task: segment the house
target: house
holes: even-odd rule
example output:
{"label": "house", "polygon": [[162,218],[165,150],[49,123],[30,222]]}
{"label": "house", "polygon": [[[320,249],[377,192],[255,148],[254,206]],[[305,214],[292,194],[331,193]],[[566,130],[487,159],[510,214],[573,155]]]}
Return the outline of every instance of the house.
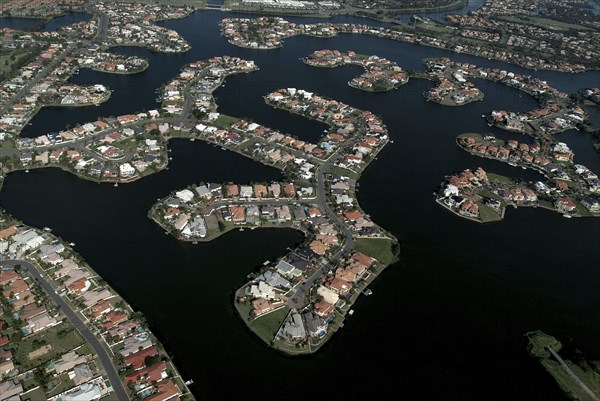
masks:
{"label": "house", "polygon": [[349,292],[353,285],[346,281],[336,277],[326,279],[326,286],[341,296],[346,296]]}
{"label": "house", "polygon": [[264,281],[268,284],[273,287],[278,287],[288,289],[292,287],[291,283],[280,275],[279,273],[268,270],[256,278],[257,281]]}
{"label": "house", "polygon": [[97,319],[98,318],[104,314],[109,312],[112,310],[112,306],[109,301],[105,300],[100,300],[99,302],[92,306],[90,312],[93,319]]}
{"label": "house", "polygon": [[573,211],[576,209],[576,205],[571,199],[567,198],[560,198],[555,202],[555,206],[558,212],[565,213]]}
{"label": "house", "polygon": [[268,284],[264,280],[257,283],[259,284],[254,284],[247,288],[247,294],[255,298],[264,298],[270,300],[275,298],[275,288]]}
{"label": "house", "polygon": [[78,365],[74,366],[72,371],[68,373],[69,378],[77,385],[87,382],[93,378],[94,374],[92,370],[88,364],[83,363]]}
{"label": "house", "polygon": [[128,320],[128,315],[126,311],[120,310],[112,310],[106,314],[106,319],[102,324],[103,330],[108,330],[112,328],[122,321]]}
{"label": "house", "polygon": [[306,326],[306,330],[311,337],[323,337],[327,332],[328,323],[320,316],[312,312],[305,312],[303,316]]}
{"label": "house", "polygon": [[198,195],[201,199],[209,199],[212,197],[212,193],[206,185],[203,185],[196,187],[196,189],[195,189]]}
{"label": "house", "polygon": [[79,355],[74,351],[70,351],[62,355],[60,361],[55,362],[53,365],[53,369],[55,373],[60,374],[71,370],[75,366],[86,362],[86,357]]}
{"label": "house", "polygon": [[15,383],[13,380],[7,380],[0,383],[0,388],[1,400],[13,401],[17,401],[20,399],[19,395],[23,393],[23,388],[20,382]]}
{"label": "house", "polygon": [[254,187],[254,194],[257,199],[260,199],[268,196],[269,193],[266,186],[261,184],[255,184]]}
{"label": "house", "polygon": [[352,256],[351,255],[351,259],[355,260],[368,268],[369,266],[370,268],[375,260],[375,259],[368,256],[360,252],[354,252]]}
{"label": "house", "polygon": [[87,291],[90,287],[91,286],[91,282],[86,278],[88,277],[83,277],[73,282],[67,286],[68,291],[72,292],[78,295],[80,295]]}
{"label": "house", "polygon": [[181,231],[184,229],[188,222],[191,216],[187,214],[181,213],[178,218],[174,224],[175,229]]}
{"label": "house", "polygon": [[158,401],[177,400],[182,393],[180,389],[175,384],[171,378],[167,380],[163,380],[157,384],[155,393],[149,396],[144,398],[145,401]]}
{"label": "house", "polygon": [[326,300],[322,300],[320,301],[315,303],[314,306],[314,311],[317,315],[322,317],[326,317],[334,313],[334,308],[333,304],[326,301]]}
{"label": "house", "polygon": [[189,203],[193,198],[194,197],[194,193],[187,189],[183,189],[185,190],[177,191],[175,194],[175,196],[185,203]]}
{"label": "house", "polygon": [[161,360],[161,362],[133,373],[125,377],[125,384],[133,383],[146,382],[152,383],[153,382],[158,382],[168,377],[167,370],[166,372],[167,366],[165,362]]}
{"label": "house", "polygon": [[239,196],[239,189],[238,185],[232,184],[226,186],[226,196],[229,197],[235,197]]}
{"label": "house", "polygon": [[60,323],[46,311],[46,312],[31,318],[27,321],[27,326],[31,333],[38,332],[49,327],[55,326]]}
{"label": "house", "polygon": [[153,356],[158,355],[157,347],[153,346],[137,352],[128,356],[124,358],[125,365],[130,366],[136,371],[141,369],[145,367],[145,358]]}
{"label": "house", "polygon": [[357,277],[356,273],[355,273],[350,270],[348,270],[343,268],[339,268],[337,269],[336,270],[335,277],[341,279],[350,283],[357,281]]}
{"label": "house", "polygon": [[253,195],[253,188],[250,186],[241,186],[240,189],[240,197],[245,198],[251,198]]}
{"label": "house", "polygon": [[242,206],[229,206],[229,210],[231,214],[232,218],[233,223],[245,223],[246,219],[246,211],[244,207]]}
{"label": "house", "polygon": [[277,267],[275,267],[278,273],[284,276],[289,277],[295,278],[300,276],[302,275],[302,271],[298,269],[297,269],[292,265],[284,260],[280,260],[276,266]]}
{"label": "house", "polygon": [[100,387],[96,384],[88,383],[84,383],[76,390],[65,394],[60,398],[64,401],[76,401],[87,400],[85,401],[100,399],[101,393]]}
{"label": "house", "polygon": [[285,337],[291,340],[299,341],[306,338],[306,332],[303,321],[302,317],[297,313],[292,313],[292,320],[287,322],[284,324],[283,333]]}
{"label": "house", "polygon": [[272,311],[285,304],[281,301],[277,302],[270,302],[263,298],[259,298],[252,301],[253,312],[255,316],[259,316]]}

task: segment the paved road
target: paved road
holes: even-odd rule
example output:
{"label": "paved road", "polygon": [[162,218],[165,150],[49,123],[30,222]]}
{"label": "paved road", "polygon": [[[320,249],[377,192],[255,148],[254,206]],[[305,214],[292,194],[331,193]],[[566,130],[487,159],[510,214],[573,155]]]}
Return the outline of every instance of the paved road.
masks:
{"label": "paved road", "polygon": [[565,362],[551,347],[546,347],[549,351],[557,360],[565,370],[569,376],[573,378],[581,388],[585,392],[590,396],[592,401],[600,401],[600,398],[580,379],[571,369]]}
{"label": "paved road", "polygon": [[13,260],[1,261],[0,266],[9,266],[20,265],[28,270],[29,274],[35,278],[42,288],[55,303],[59,306],[61,310],[96,352],[107,375],[118,400],[130,400],[129,396],[124,386],[112,361],[112,358],[107,351],[102,345],[100,341],[90,330],[68,303],[61,297],[32,264],[26,261]]}
{"label": "paved road", "polygon": [[52,62],[45,67],[30,81],[22,88],[16,93],[7,100],[0,108],[0,115],[4,114],[12,105],[22,98],[26,96],[30,93],[31,88],[36,85],[51,72],[54,71],[55,67],[61,62],[69,55],[70,55],[77,46],[77,44],[73,43],[64,49],[59,55],[54,58]]}

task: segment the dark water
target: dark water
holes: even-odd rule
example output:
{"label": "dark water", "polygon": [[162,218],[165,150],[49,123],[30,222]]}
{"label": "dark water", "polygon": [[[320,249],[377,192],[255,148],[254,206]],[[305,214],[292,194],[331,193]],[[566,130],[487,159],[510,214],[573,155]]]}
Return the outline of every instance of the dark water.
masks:
{"label": "dark water", "polygon": [[[283,49],[266,52],[235,48],[220,37],[216,25],[222,13],[197,13],[186,19],[163,24],[180,32],[194,47],[188,54],[168,56],[128,47],[117,51],[149,57],[151,67],[140,75],[120,76],[83,71],[72,80],[78,83],[103,83],[115,90],[111,99],[100,107],[42,110],[24,135],[32,136],[105,115],[120,114],[157,107],[155,89],[174,76],[184,63],[225,53],[255,60],[261,70],[252,74],[231,76],[216,94],[221,112],[254,120],[310,140],[319,136],[324,126],[271,109],[263,103],[262,96],[272,89],[291,86],[311,90],[381,114],[394,140],[367,170],[360,182],[359,201],[368,214],[402,241],[402,259],[371,286],[375,295],[360,300],[344,328],[315,356],[291,359],[267,349],[234,314],[231,299],[233,291],[262,261],[282,255],[302,237],[292,230],[234,232],[213,243],[195,246],[174,241],[144,217],[153,202],[173,189],[201,181],[244,181],[278,179],[278,171],[205,144],[173,141],[170,170],[118,188],[86,182],[54,169],[8,175],[0,197],[0,206],[36,227],[51,226],[55,233],[72,242],[93,267],[135,307],[145,313],[153,329],[166,344],[185,378],[194,378],[193,392],[202,399],[213,400],[283,398],[293,400],[329,400],[333,396],[354,400],[560,400],[566,398],[543,368],[526,353],[525,331],[541,329],[580,349],[589,359],[600,358],[600,256],[600,221],[589,219],[568,219],[544,210],[508,210],[505,221],[485,226],[456,218],[435,204],[430,194],[448,172],[481,166],[488,171],[533,180],[541,178],[538,174],[469,155],[455,146],[455,137],[464,131],[491,132],[504,138],[515,136],[487,126],[481,116],[492,109],[527,110],[538,106],[533,99],[513,89],[485,81],[476,81],[486,95],[485,100],[456,109],[425,102],[421,95],[432,83],[414,79],[398,90],[377,95],[350,89],[345,82],[362,70],[357,68],[319,69],[306,66],[297,59],[323,47],[386,56],[407,69],[421,69],[421,58],[445,55],[491,67],[502,63],[374,38],[345,35],[328,40],[300,37],[287,40]],[[599,157],[592,149],[590,136],[576,131],[563,134],[563,139],[575,149],[577,160],[600,172]],[[551,84],[570,93],[599,81],[599,72],[576,75],[540,72]],[[513,71],[528,72],[515,66],[505,67]]]}
{"label": "dark water", "polygon": [[64,26],[90,19],[91,15],[83,12],[69,12],[64,15],[53,18],[46,22],[45,20],[32,18],[8,17],[4,17],[0,18],[0,29],[7,27],[12,29],[25,31],[34,29],[38,29],[49,32],[54,31]]}

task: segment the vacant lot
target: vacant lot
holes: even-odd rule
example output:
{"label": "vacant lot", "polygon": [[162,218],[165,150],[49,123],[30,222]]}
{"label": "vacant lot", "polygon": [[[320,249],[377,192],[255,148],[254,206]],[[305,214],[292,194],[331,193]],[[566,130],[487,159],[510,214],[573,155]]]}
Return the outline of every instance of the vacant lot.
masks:
{"label": "vacant lot", "polygon": [[354,248],[355,250],[372,257],[376,259],[381,263],[385,265],[392,263],[395,257],[392,248],[392,241],[387,238],[359,238],[356,242]]}

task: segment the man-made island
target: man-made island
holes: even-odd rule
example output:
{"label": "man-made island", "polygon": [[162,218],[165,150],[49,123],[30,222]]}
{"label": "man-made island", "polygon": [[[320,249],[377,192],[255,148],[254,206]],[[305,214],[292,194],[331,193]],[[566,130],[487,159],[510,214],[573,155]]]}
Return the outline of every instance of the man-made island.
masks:
{"label": "man-made island", "polygon": [[342,52],[335,50],[322,50],[314,52],[302,60],[310,66],[331,68],[348,64],[352,64],[362,66],[366,71],[358,77],[353,78],[348,84],[357,89],[374,92],[388,91],[399,87],[408,82],[408,76],[397,64],[386,59],[375,56],[369,56],[358,54],[352,51]]}
{"label": "man-made island", "polygon": [[301,89],[288,88],[277,90],[265,96],[266,103],[274,107],[326,123],[331,129],[317,144],[308,143],[260,125],[233,118],[225,119],[214,111],[191,131],[191,138],[208,141],[283,170],[289,181],[257,183],[242,185],[235,183],[203,183],[176,191],[155,204],[148,216],[178,239],[191,242],[210,241],[233,229],[244,229],[290,227],[304,232],[305,240],[287,255],[272,264],[267,264],[235,293],[235,304],[238,312],[250,329],[269,345],[288,354],[312,353],[319,349],[342,324],[352,305],[361,293],[370,293],[367,287],[383,269],[396,259],[397,240],[374,223],[359,207],[355,197],[356,179],[388,141],[386,126],[373,114]]}

